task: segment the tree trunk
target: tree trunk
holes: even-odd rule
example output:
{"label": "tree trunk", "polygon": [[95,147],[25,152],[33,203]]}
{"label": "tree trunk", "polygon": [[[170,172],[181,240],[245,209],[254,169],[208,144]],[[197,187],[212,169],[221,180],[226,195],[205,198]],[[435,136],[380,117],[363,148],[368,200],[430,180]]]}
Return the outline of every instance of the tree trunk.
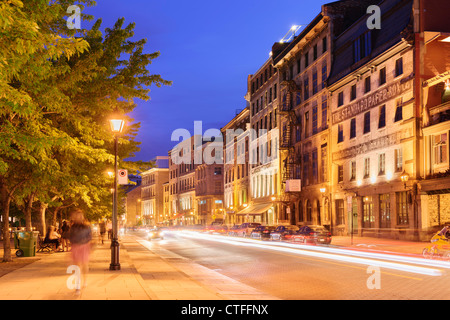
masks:
{"label": "tree trunk", "polygon": [[0,177],[0,184],[1,204],[2,212],[3,228],[2,233],[3,231],[3,250],[4,248],[3,262],[12,262],[11,251],[10,235],[9,226],[9,213],[11,198],[6,185],[4,177]]}
{"label": "tree trunk", "polygon": [[32,208],[34,200],[35,192],[33,192],[28,198],[26,204],[26,206],[24,212],[26,224],[26,231],[30,232],[31,230],[32,232],[32,227],[31,216]]}
{"label": "tree trunk", "polygon": [[41,202],[40,204],[39,211],[41,223],[41,228],[40,232],[42,236],[42,238],[45,238],[46,234],[46,228],[45,213],[48,206],[48,204]]}
{"label": "tree trunk", "polygon": [[62,207],[57,207],[54,209],[52,221],[52,225],[56,227],[58,213],[61,208]]}

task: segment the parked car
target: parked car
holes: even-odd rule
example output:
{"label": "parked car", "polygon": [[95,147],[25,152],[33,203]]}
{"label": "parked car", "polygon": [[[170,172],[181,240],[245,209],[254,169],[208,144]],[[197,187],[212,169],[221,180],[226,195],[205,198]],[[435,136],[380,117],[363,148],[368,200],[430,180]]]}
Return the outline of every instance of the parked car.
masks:
{"label": "parked car", "polygon": [[251,238],[263,240],[268,240],[270,237],[271,232],[275,230],[277,228],[274,226],[258,226],[251,232],[250,237]]}
{"label": "parked car", "polygon": [[299,230],[299,226],[289,225],[279,225],[281,226],[277,226],[275,230],[273,230],[270,234],[270,240],[277,241],[287,240],[290,236],[294,234]]}
{"label": "parked car", "polygon": [[164,239],[164,231],[162,229],[158,228],[155,228],[147,230],[147,238],[148,240],[157,239]]}
{"label": "parked car", "polygon": [[320,244],[331,244],[331,232],[327,229],[325,227],[321,226],[309,225],[311,226],[304,226],[300,228],[297,232],[290,237],[291,240],[295,242],[309,243]]}
{"label": "parked car", "polygon": [[185,227],[185,230],[189,231],[198,232],[202,231],[204,227],[202,226],[204,225],[199,224],[195,224],[193,225],[189,225]]}
{"label": "parked car", "polygon": [[228,229],[228,233],[227,231],[228,236],[237,236],[237,230],[241,229],[240,228],[240,225],[235,225],[233,226],[229,228]]}
{"label": "parked car", "polygon": [[213,232],[211,233],[226,234],[228,233],[228,227],[225,225],[213,225]]}
{"label": "parked car", "polygon": [[222,225],[212,224],[214,225],[209,225],[204,227],[203,231],[204,233],[215,234],[226,234],[228,229],[226,225]]}
{"label": "parked car", "polygon": [[251,232],[257,227],[261,225],[260,223],[243,223],[240,227],[236,232],[237,236],[244,237],[250,236]]}

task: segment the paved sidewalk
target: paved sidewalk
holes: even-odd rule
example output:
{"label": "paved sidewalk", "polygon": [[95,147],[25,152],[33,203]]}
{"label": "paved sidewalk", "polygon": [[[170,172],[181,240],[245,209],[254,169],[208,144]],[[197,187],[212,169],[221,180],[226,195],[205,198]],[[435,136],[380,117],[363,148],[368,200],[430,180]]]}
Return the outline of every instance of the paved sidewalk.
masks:
{"label": "paved sidewalk", "polygon": [[159,252],[147,249],[131,235],[126,235],[121,238],[120,258],[121,270],[115,271],[109,271],[110,252],[109,243],[97,245],[91,256],[90,270],[87,280],[88,284],[78,296],[73,289],[69,289],[67,283],[72,274],[66,272],[70,263],[70,253],[66,252],[54,253],[36,253],[39,260],[7,274],[0,278],[0,300],[278,300],[277,296],[273,297],[186,259],[171,255],[166,252]]}

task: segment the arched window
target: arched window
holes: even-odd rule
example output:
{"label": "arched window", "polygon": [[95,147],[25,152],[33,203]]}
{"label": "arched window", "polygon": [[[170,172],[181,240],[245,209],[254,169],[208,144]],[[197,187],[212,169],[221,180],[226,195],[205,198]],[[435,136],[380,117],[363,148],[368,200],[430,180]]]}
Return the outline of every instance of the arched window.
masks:
{"label": "arched window", "polygon": [[303,206],[301,201],[300,200],[298,204],[299,216],[299,222],[303,222],[304,221]]}
{"label": "arched window", "polygon": [[290,224],[292,225],[296,225],[296,207],[295,202],[292,206],[291,210],[290,219]]}
{"label": "arched window", "polygon": [[310,201],[308,199],[306,202],[306,218],[308,222],[311,222],[312,220],[312,206]]}
{"label": "arched window", "polygon": [[320,225],[322,224],[321,213],[321,205],[320,200],[318,200],[316,201],[317,207],[317,224]]}

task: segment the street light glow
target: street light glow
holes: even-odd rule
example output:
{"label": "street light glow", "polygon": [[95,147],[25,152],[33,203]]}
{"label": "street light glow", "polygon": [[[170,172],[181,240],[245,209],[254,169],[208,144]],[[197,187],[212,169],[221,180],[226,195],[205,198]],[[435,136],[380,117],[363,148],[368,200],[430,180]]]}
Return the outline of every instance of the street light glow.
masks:
{"label": "street light glow", "polygon": [[119,133],[122,132],[125,122],[124,120],[120,119],[111,119],[110,122],[111,131],[115,133]]}

